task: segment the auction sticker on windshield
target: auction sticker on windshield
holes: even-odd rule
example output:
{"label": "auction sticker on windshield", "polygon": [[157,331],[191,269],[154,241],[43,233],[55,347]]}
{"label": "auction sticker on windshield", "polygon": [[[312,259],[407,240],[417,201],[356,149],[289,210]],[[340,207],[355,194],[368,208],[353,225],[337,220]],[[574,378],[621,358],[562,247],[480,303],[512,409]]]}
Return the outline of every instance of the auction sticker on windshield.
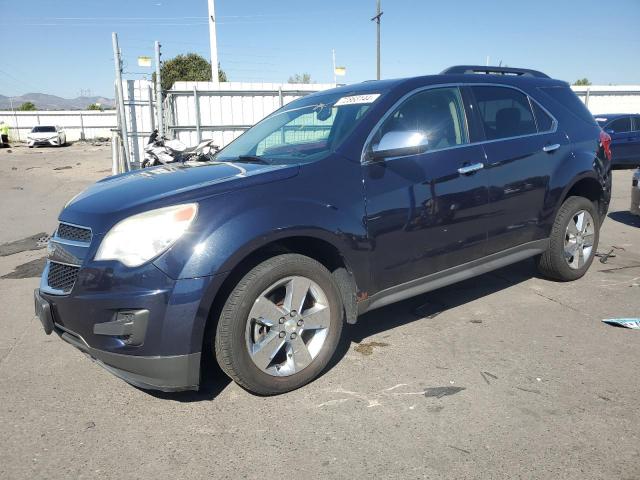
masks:
{"label": "auction sticker on windshield", "polygon": [[338,106],[358,104],[367,104],[372,103],[380,96],[379,92],[378,94],[373,94],[355,95],[343,97],[338,100],[333,106]]}

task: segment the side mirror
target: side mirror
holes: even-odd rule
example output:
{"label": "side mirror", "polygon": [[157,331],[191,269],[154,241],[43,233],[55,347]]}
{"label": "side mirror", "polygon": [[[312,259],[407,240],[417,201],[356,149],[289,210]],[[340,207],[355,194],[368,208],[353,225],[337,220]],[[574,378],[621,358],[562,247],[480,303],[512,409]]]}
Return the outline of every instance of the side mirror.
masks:
{"label": "side mirror", "polygon": [[380,160],[385,158],[423,153],[428,149],[428,140],[425,134],[419,131],[393,131],[385,133],[379,143],[372,146],[370,157],[374,160]]}

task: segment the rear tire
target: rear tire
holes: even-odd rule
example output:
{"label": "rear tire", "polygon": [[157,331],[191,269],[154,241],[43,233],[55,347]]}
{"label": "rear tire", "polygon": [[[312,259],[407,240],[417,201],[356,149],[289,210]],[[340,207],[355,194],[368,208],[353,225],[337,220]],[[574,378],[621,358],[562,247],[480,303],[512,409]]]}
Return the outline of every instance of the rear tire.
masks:
{"label": "rear tire", "polygon": [[599,231],[600,223],[597,209],[591,201],[583,197],[572,196],[565,200],[558,212],[551,231],[549,247],[546,252],[537,258],[537,267],[541,274],[552,279],[562,281],[572,281],[580,278],[586,273],[594,259],[599,240]]}
{"label": "rear tire", "polygon": [[344,319],[342,302],[338,287],[331,273],[321,264],[315,260],[299,254],[285,254],[268,259],[255,267],[240,280],[227,299],[220,316],[215,335],[215,356],[222,370],[243,388],[260,395],[274,395],[297,389],[316,378],[325,368],[334,354],[340,338]]}

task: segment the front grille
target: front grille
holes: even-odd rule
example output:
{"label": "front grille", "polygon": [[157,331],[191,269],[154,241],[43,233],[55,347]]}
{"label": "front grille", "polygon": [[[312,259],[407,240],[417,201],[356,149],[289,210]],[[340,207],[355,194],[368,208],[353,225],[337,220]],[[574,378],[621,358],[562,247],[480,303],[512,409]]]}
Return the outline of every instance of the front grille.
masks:
{"label": "front grille", "polygon": [[79,267],[77,266],[72,266],[54,262],[50,262],[47,280],[48,286],[56,290],[59,290],[65,293],[70,292],[74,285],[78,275]]}
{"label": "front grille", "polygon": [[90,243],[92,236],[91,230],[87,228],[79,227],[71,225],[64,223],[60,223],[57,230],[57,235],[59,238],[69,240],[86,243]]}

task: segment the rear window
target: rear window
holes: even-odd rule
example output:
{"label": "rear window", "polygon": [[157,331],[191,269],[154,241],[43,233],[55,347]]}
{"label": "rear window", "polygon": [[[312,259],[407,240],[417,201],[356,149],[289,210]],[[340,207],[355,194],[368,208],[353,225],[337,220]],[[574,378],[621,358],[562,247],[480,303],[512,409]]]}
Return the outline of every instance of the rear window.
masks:
{"label": "rear window", "polygon": [[35,133],[45,133],[56,132],[56,128],[53,126],[35,126],[37,127],[33,127],[32,132]]}
{"label": "rear window", "polygon": [[569,87],[541,87],[540,90],[548,95],[567,109],[579,118],[592,125],[596,125],[596,121],[585,105]]}

